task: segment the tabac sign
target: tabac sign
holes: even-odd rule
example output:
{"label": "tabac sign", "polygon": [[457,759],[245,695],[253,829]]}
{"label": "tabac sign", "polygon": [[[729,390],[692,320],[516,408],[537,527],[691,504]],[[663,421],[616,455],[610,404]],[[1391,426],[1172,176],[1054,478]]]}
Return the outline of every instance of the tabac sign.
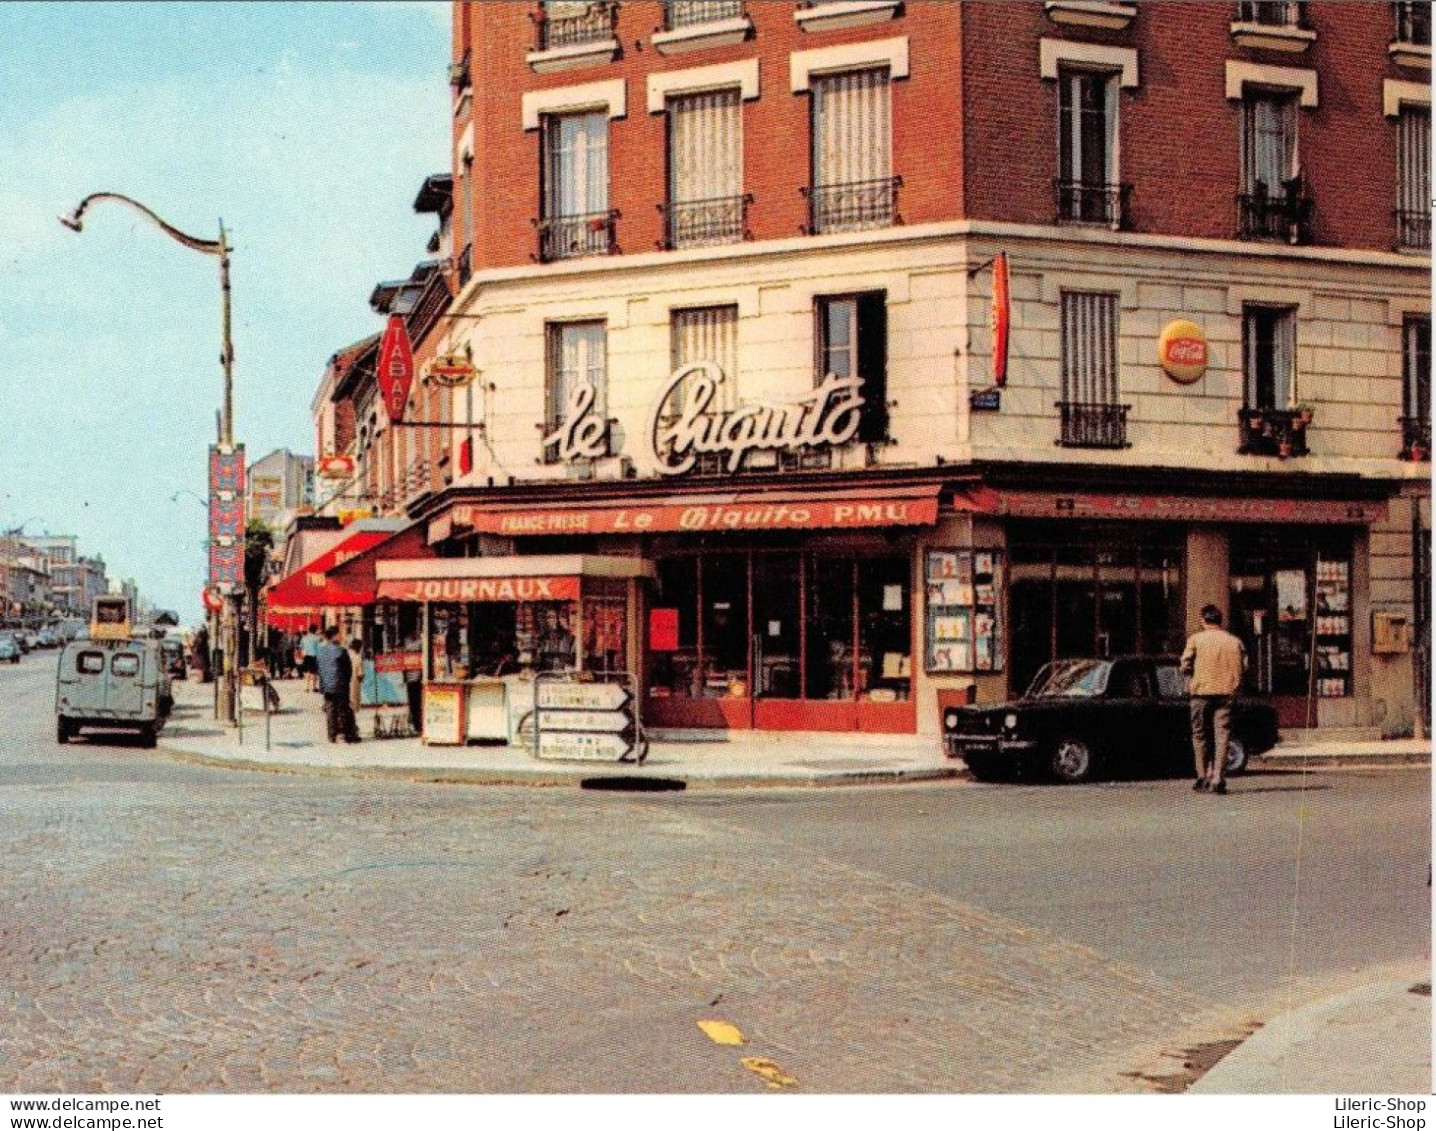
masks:
{"label": "tabac sign", "polygon": [[381,343],[377,373],[383,401],[390,419],[397,422],[402,420],[414,377],[414,358],[404,319],[398,315],[390,315]]}

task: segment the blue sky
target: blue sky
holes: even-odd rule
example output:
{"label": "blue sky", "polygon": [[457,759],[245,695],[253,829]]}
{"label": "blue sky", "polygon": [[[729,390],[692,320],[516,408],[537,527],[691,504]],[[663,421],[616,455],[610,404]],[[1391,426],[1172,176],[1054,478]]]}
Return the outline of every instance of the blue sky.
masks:
{"label": "blue sky", "polygon": [[382,326],[366,302],[376,281],[407,276],[424,251],[435,218],[411,211],[422,177],[448,168],[449,4],[442,3],[0,4],[0,526],[78,535],[82,552],[103,554],[112,577],[134,577],[147,597],[196,620],[205,572],[205,510],[192,496],[206,491],[205,458],[222,392],[217,261],[179,246],[123,205],[97,203],[78,236],[56,221],[92,191],[118,191],[137,198],[185,232],[214,239],[222,217],[234,247],[235,434],[253,460],[278,447],[312,450],[311,399],[330,353]]}

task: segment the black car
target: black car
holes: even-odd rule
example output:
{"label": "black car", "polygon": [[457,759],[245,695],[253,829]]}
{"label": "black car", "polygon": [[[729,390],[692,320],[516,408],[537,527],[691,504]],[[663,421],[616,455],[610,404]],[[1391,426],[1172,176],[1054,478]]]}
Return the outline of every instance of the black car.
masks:
{"label": "black car", "polygon": [[[948,756],[962,758],[975,778],[992,779],[1039,772],[1069,783],[1116,771],[1194,775],[1188,688],[1176,657],[1131,657],[1108,659],[1076,659],[1051,662],[1039,672],[1025,696],[1007,704],[944,708],[942,724]],[[1234,701],[1226,775],[1243,772],[1249,758],[1273,748],[1279,738],[1275,709],[1263,702],[1239,698]]]}

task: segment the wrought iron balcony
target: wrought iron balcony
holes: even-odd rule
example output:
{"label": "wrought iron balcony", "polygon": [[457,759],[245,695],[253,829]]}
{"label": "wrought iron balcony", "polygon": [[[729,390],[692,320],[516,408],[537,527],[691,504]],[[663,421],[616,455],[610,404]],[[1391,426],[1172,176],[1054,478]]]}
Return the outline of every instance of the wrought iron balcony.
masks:
{"label": "wrought iron balcony", "polygon": [[472,273],[472,246],[467,244],[457,260],[457,268],[458,280],[461,287],[466,284]]}
{"label": "wrought iron balcony", "polygon": [[1281,192],[1272,195],[1259,183],[1255,192],[1237,195],[1237,234],[1239,239],[1263,239],[1280,240],[1294,245],[1311,243],[1311,221],[1315,204],[1306,192],[1303,182],[1299,178],[1286,183]]}
{"label": "wrought iron balcony", "polygon": [[1430,227],[1431,221],[1430,212],[1423,210],[1396,210],[1397,246],[1401,249],[1430,251]]}
{"label": "wrought iron balcony", "polygon": [[1279,458],[1298,457],[1309,454],[1305,435],[1311,419],[1310,412],[1294,409],[1260,409],[1244,408],[1239,410],[1240,454],[1274,456]]}
{"label": "wrought iron balcony", "polygon": [[1408,417],[1400,417],[1403,440],[1401,454],[1401,459],[1420,462],[1431,460],[1431,422],[1429,417]]}
{"label": "wrought iron balcony", "polygon": [[1100,402],[1064,402],[1055,403],[1060,413],[1060,434],[1057,444],[1066,447],[1118,449],[1129,446],[1126,435],[1126,419],[1131,405]]}
{"label": "wrought iron balcony", "polygon": [[1392,5],[1395,22],[1395,42],[1400,44],[1430,47],[1431,43],[1431,10],[1426,0],[1400,0]]}
{"label": "wrought iron balcony", "polygon": [[722,21],[741,18],[744,14],[744,0],[668,0],[665,4],[665,30],[677,30]]}
{"label": "wrought iron balcony", "polygon": [[1304,4],[1296,0],[1239,0],[1237,18],[1239,22],[1258,24],[1271,27],[1298,27],[1302,28],[1306,27]]}
{"label": "wrought iron balcony", "polygon": [[1131,184],[1094,184],[1057,179],[1055,184],[1058,223],[1083,223],[1107,226],[1115,231],[1126,227]]}
{"label": "wrought iron balcony", "polygon": [[897,194],[903,183],[901,175],[873,180],[809,187],[800,190],[809,201],[809,222],[805,230],[811,235],[886,227],[899,221],[897,210]]}
{"label": "wrought iron balcony", "polygon": [[616,221],[620,215],[618,209],[602,212],[550,218],[533,221],[538,233],[539,241],[538,257],[541,263],[609,254],[616,249]]}
{"label": "wrought iron balcony", "polygon": [[608,41],[616,38],[616,15],[617,3],[609,2],[594,2],[581,9],[574,6],[562,9],[566,14],[556,16],[549,13],[549,5],[542,5],[535,20],[537,29],[537,50],[542,51]]}
{"label": "wrought iron balcony", "polygon": [[671,202],[657,207],[665,216],[665,248],[670,249],[700,247],[736,243],[745,239],[747,206],[754,200],[751,193],[739,196],[723,197],[692,201]]}
{"label": "wrought iron balcony", "polygon": [[471,54],[466,50],[461,60],[450,65],[448,71],[449,83],[456,95],[471,86],[470,69]]}

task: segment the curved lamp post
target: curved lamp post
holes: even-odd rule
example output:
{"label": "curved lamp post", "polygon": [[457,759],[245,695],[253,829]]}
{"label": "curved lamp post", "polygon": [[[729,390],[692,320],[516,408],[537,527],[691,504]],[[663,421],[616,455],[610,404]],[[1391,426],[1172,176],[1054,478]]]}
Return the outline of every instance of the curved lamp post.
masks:
{"label": "curved lamp post", "polygon": [[[219,239],[209,240],[192,236],[171,225],[148,207],[125,195],[111,192],[99,192],[85,197],[68,217],[59,217],[61,224],[77,232],[82,231],[84,214],[94,202],[111,199],[137,211],[172,239],[188,248],[219,259],[222,297],[222,350],[220,358],[224,377],[223,400],[219,423],[219,448],[227,452],[233,449],[233,352],[231,334],[230,249],[222,220],[219,224]],[[235,595],[231,594],[223,602],[219,639],[226,661],[224,677],[217,681],[216,716],[220,722],[234,723],[237,706],[238,620]]]}

